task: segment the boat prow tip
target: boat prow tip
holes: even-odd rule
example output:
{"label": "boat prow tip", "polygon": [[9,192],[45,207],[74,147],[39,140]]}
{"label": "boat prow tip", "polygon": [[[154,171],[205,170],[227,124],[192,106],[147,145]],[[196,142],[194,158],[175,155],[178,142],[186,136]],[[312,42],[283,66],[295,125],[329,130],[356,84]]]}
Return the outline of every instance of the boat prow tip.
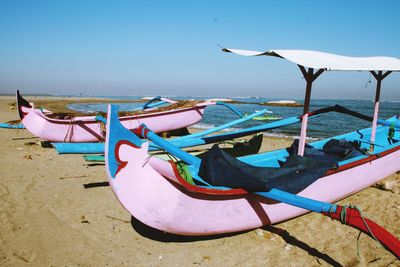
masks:
{"label": "boat prow tip", "polygon": [[28,111],[24,111],[24,109],[29,109],[33,108],[33,104],[29,102],[21,96],[19,90],[17,90],[16,93],[16,103],[19,115],[21,120],[26,116],[27,112]]}

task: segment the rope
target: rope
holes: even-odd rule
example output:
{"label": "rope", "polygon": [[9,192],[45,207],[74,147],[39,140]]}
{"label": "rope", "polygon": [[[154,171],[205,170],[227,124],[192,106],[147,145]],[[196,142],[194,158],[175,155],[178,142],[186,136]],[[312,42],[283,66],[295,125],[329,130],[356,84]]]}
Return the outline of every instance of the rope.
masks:
{"label": "rope", "polygon": [[[187,169],[187,166],[183,163],[176,157],[172,154],[167,151],[161,147],[156,146],[164,153],[165,153],[170,160],[176,167],[181,177],[187,182],[194,185],[195,183],[192,177]],[[155,155],[150,155],[149,158],[153,156]]]}
{"label": "rope", "polygon": [[106,130],[107,132],[106,127],[106,125],[101,121],[99,121],[101,133],[102,133],[102,136],[105,140],[106,134]]}
{"label": "rope", "polygon": [[96,115],[95,120],[99,123],[100,129],[102,136],[103,140],[105,139],[106,135],[106,126],[107,122],[106,118],[100,115]]}
{"label": "rope", "polygon": [[[350,205],[344,205],[342,208],[340,215],[340,219],[341,223],[347,225],[347,220],[346,222],[347,214],[347,209],[349,208],[357,210],[359,213],[359,215],[362,220],[368,231],[368,232],[374,240],[378,242],[378,243],[383,249],[383,246],[381,242],[377,239],[369,227],[361,210],[355,205],[348,204]],[[360,231],[357,238],[357,255],[358,259],[360,257],[359,240],[361,233],[361,231]]]}

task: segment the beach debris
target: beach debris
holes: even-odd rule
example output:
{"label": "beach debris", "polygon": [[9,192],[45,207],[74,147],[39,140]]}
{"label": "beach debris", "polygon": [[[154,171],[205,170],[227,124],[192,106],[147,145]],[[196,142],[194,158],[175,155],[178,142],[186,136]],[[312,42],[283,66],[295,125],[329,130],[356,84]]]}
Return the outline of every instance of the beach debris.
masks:
{"label": "beach debris", "polygon": [[22,158],[32,160],[33,159],[32,155],[28,154],[29,155],[24,155],[24,157]]}
{"label": "beach debris", "polygon": [[208,262],[211,258],[210,256],[203,256],[202,259],[204,262]]}
{"label": "beach debris", "polygon": [[91,163],[85,164],[89,167],[100,166],[105,166],[105,163],[100,162],[94,162],[96,163]]}
{"label": "beach debris", "polygon": [[255,231],[256,235],[261,237],[264,236],[264,231],[261,229],[256,229]]}
{"label": "beach debris", "polygon": [[53,148],[52,144],[50,143],[52,142],[46,141],[45,141],[41,140],[43,141],[38,141],[39,145],[44,148]]}
{"label": "beach debris", "polygon": [[399,194],[400,192],[400,177],[393,177],[386,179],[373,185],[372,186],[372,187],[380,190],[387,191],[391,192],[395,194]]}
{"label": "beach debris", "polygon": [[38,145],[38,143],[33,141],[29,142],[25,142],[24,145],[27,146],[33,146]]}
{"label": "beach debris", "polygon": [[191,264],[196,265],[202,265],[204,263],[208,263],[211,259],[211,257],[209,256],[202,256],[202,257],[200,261],[196,261]]}
{"label": "beach debris", "polygon": [[130,223],[130,221],[121,219],[119,218],[108,215],[105,215],[105,217],[110,218],[110,219],[119,221],[125,223]]}
{"label": "beach debris", "polygon": [[0,185],[0,196],[7,195],[9,194],[9,192],[7,188],[1,184]]}
{"label": "beach debris", "polygon": [[109,182],[95,182],[91,183],[83,184],[83,187],[86,189],[98,187],[105,187],[109,186]]}
{"label": "beach debris", "polygon": [[375,258],[372,260],[368,261],[368,264],[374,263],[375,262],[381,260],[381,258],[377,257],[379,258]]}
{"label": "beach debris", "polygon": [[287,245],[286,243],[284,248],[285,250],[289,250],[293,249],[293,245],[287,243]]}
{"label": "beach debris", "polygon": [[20,138],[14,138],[12,139],[13,141],[18,140],[23,140],[34,139],[38,139],[38,137],[22,137]]}
{"label": "beach debris", "polygon": [[35,252],[23,250],[20,250],[22,251],[12,253],[15,257],[27,263],[29,263],[35,260],[36,256],[37,256]]}
{"label": "beach debris", "polygon": [[259,237],[261,237],[267,240],[270,239],[274,239],[273,235],[274,234],[270,232],[265,230],[266,229],[260,228],[255,230],[255,234]]}
{"label": "beach debris", "polygon": [[79,176],[67,176],[58,178],[61,180],[66,179],[78,178],[82,178],[89,177],[89,175],[83,175]]}
{"label": "beach debris", "polygon": [[85,223],[90,224],[90,222],[86,219],[85,215],[81,215],[81,223]]}
{"label": "beach debris", "polygon": [[36,146],[40,146],[44,148],[52,148],[52,147],[51,143],[50,143],[46,141],[28,141],[30,142],[25,142],[24,145],[30,147],[32,150],[32,147]]}

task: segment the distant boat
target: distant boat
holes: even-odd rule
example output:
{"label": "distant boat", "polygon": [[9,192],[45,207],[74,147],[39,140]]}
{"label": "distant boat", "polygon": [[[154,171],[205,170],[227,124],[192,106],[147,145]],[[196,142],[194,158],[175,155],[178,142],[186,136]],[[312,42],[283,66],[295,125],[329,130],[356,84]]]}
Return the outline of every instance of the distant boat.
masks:
{"label": "distant boat", "polygon": [[[34,104],[27,101],[17,91],[16,95],[19,114],[23,125],[34,135],[42,139],[54,142],[95,142],[104,141],[105,130],[104,124],[98,116],[68,116],[68,114],[55,114],[49,111],[45,112],[34,107]],[[144,123],[153,129],[156,133],[180,129],[194,124],[198,122],[203,118],[205,108],[210,105],[215,105],[215,102],[207,101],[202,102],[198,101],[175,101],[164,98],[159,98],[156,103],[145,103],[142,109],[131,113],[127,112],[120,116],[121,121],[126,128],[133,129]],[[155,109],[157,103],[161,104],[170,104],[166,107]]]}
{"label": "distant boat", "polygon": [[269,113],[267,113],[263,114],[264,115],[254,117],[253,120],[264,121],[271,121],[278,120],[282,119],[282,117],[278,115]]}

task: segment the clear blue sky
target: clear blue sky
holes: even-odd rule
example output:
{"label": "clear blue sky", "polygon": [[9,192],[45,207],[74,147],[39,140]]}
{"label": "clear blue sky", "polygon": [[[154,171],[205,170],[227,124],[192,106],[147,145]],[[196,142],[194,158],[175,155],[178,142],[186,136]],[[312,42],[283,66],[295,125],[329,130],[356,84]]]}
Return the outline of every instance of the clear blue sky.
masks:
{"label": "clear blue sky", "polygon": [[[134,94],[151,95],[240,96],[256,96],[286,98],[303,98],[305,84],[297,66],[284,60],[265,57],[247,58],[221,52],[217,44],[232,48],[257,50],[282,49],[302,49],[317,50],[352,56],[373,56],[382,55],[400,57],[400,1],[249,1],[175,1],[171,0],[161,1],[88,1],[0,0],[0,93],[11,92],[17,89],[30,93],[101,95],[129,95]],[[373,99],[375,83],[364,88],[370,74],[358,72],[327,72],[317,80],[312,94],[313,98],[334,98]],[[400,73],[393,73],[383,83],[382,99],[400,99]]]}

